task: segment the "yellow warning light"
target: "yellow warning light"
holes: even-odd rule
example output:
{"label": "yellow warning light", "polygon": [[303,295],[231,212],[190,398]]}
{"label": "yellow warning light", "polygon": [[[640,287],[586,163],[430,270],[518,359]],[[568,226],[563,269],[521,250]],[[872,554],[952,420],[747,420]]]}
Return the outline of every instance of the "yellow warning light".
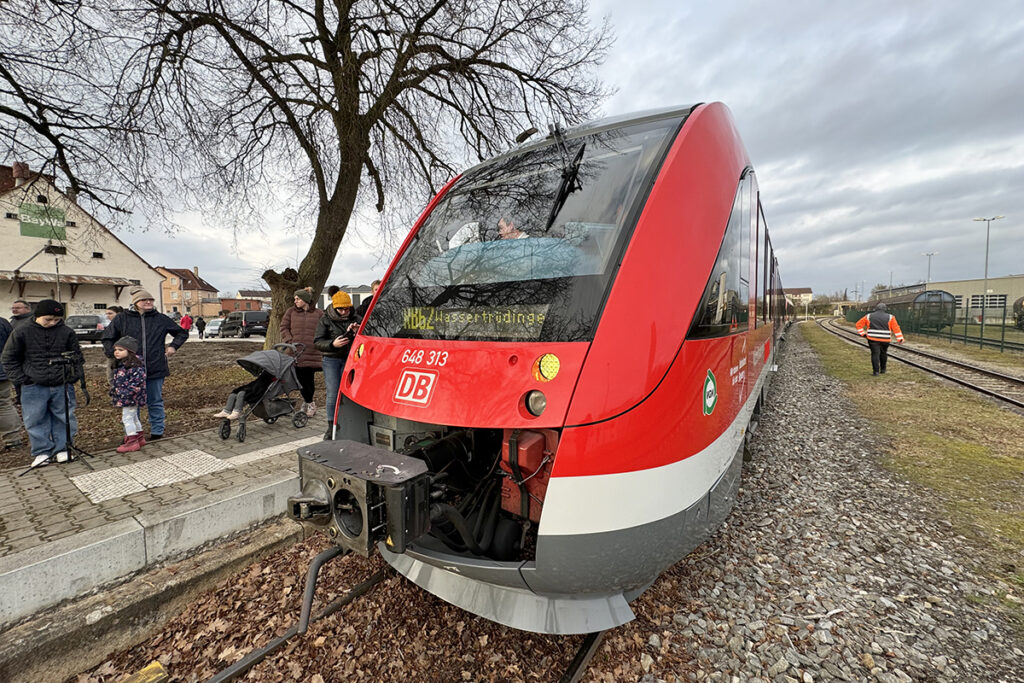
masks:
{"label": "yellow warning light", "polygon": [[362,343],[358,346],[357,351],[357,358],[361,358],[363,356],[364,350],[364,346],[366,346]]}
{"label": "yellow warning light", "polygon": [[556,355],[548,353],[543,355],[536,360],[533,366],[533,376],[539,381],[550,381],[556,377],[560,369],[560,360]]}

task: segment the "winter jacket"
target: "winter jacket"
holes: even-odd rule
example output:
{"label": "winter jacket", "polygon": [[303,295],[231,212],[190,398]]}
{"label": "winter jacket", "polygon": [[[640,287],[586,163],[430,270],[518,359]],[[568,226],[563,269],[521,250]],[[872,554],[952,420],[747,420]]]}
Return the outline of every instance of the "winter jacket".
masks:
{"label": "winter jacket", "polygon": [[32,312],[11,316],[10,320],[11,326],[15,329],[26,322],[33,319],[32,316]]}
{"label": "winter jacket", "polygon": [[[6,319],[0,318],[0,353],[2,353],[4,347],[13,330],[12,326]],[[0,381],[7,380],[7,376],[3,368],[2,364],[0,364]]]}
{"label": "winter jacket", "polygon": [[362,320],[352,312],[348,318],[342,319],[333,308],[329,308],[320,319],[317,326],[314,341],[317,350],[321,352],[323,357],[338,358],[346,360],[352,347],[351,343],[339,348],[333,347],[332,342],[337,336],[346,336],[346,331],[349,325],[353,323],[359,324]]}
{"label": "winter jacket", "polygon": [[876,310],[861,318],[856,324],[857,331],[862,337],[866,337],[870,341],[876,341],[890,343],[894,334],[898,343],[903,343],[904,337],[894,315],[882,311]]}
{"label": "winter jacket", "polygon": [[[60,386],[66,383],[73,383],[82,378],[84,358],[76,334],[61,321],[49,328],[44,327],[33,320],[17,327],[7,340],[2,355],[2,363],[7,376],[13,383],[23,385]],[[52,361],[61,359],[64,352],[73,363],[69,365]]]}
{"label": "winter jacket", "polygon": [[184,330],[189,331],[191,330],[193,324],[193,320],[190,316],[186,315],[180,319],[180,325]]}
{"label": "winter jacket", "polygon": [[187,340],[188,333],[167,316],[154,310],[141,315],[137,310],[126,310],[116,315],[104,332],[102,339],[105,354],[109,358],[113,358],[114,343],[123,336],[132,336],[141,343],[139,356],[145,360],[147,380],[164,378],[170,374],[164,348],[166,335],[171,334],[173,338],[170,345],[178,350]]}
{"label": "winter jacket", "polygon": [[113,401],[113,405],[118,407],[146,406],[146,371],[143,365],[128,366],[118,361],[118,366],[113,374],[109,394]]}
{"label": "winter jacket", "polygon": [[363,300],[356,309],[356,315],[361,319],[365,317],[371,304],[373,300],[372,296]]}
{"label": "winter jacket", "polygon": [[313,308],[301,309],[295,306],[290,306],[283,316],[280,326],[282,340],[287,343],[302,343],[304,347],[302,354],[296,359],[296,366],[302,368],[322,368],[321,356],[314,344],[314,340],[320,319],[325,314],[322,310]]}

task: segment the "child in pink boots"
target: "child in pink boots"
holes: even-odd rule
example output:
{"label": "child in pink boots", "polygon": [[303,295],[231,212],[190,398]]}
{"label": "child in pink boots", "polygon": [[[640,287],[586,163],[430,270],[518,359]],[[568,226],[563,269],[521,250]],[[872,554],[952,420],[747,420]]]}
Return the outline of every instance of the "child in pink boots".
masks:
{"label": "child in pink boots", "polygon": [[133,337],[125,336],[115,342],[113,352],[116,364],[111,383],[110,395],[114,406],[122,408],[122,420],[126,434],[124,442],[116,448],[116,452],[123,453],[137,451],[146,444],[139,414],[139,408],[146,405],[146,372],[144,363],[138,356],[138,343]]}

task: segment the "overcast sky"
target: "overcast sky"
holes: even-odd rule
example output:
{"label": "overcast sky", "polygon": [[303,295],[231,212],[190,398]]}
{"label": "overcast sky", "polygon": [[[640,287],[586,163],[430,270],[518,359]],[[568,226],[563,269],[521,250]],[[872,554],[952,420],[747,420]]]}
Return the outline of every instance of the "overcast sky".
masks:
{"label": "overcast sky", "polygon": [[[982,277],[985,261],[985,223],[971,222],[973,217],[1007,216],[991,225],[989,277],[1024,273],[1024,8],[1018,1],[868,1],[836,3],[813,0],[759,1],[591,0],[594,17],[609,16],[618,40],[601,72],[606,83],[618,91],[603,108],[606,114],[718,100],[730,106],[758,176],[762,200],[786,287],[810,287],[818,294],[889,282],[908,284],[926,279],[927,252],[932,252],[931,280]],[[223,291],[260,285],[259,275],[266,266],[294,265],[297,242],[303,255],[307,244],[278,225],[256,243],[233,245],[195,223],[172,239],[155,233],[126,235],[126,240],[154,265],[193,267]],[[350,235],[343,244],[330,283],[365,283],[382,274],[390,258]]]}

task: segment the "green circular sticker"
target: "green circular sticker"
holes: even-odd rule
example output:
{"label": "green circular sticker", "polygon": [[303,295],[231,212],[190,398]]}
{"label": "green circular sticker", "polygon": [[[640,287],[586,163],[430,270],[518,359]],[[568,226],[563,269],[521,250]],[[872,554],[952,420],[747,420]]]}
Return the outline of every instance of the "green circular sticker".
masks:
{"label": "green circular sticker", "polygon": [[711,415],[718,401],[717,387],[717,383],[713,372],[709,369],[704,382],[703,391],[703,400],[702,402],[704,415]]}

